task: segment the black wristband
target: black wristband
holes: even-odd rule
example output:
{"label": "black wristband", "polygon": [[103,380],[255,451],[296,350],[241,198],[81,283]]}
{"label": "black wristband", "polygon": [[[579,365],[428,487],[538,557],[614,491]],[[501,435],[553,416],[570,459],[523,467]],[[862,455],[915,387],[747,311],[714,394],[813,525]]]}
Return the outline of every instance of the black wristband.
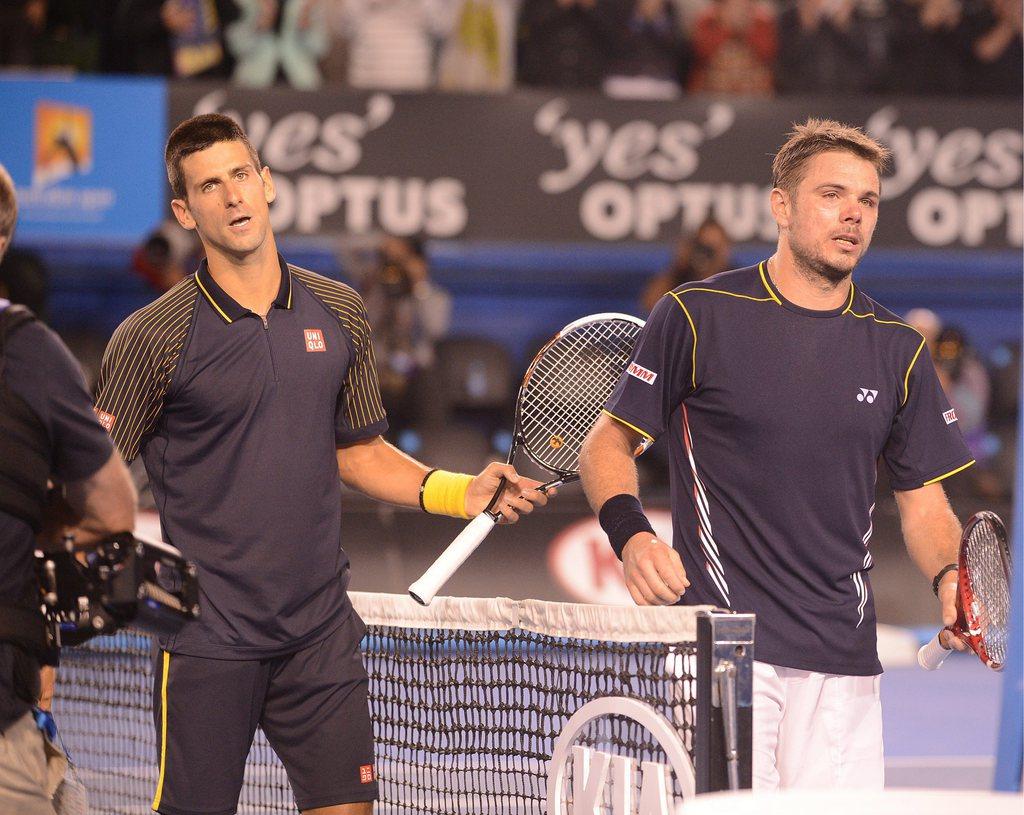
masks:
{"label": "black wristband", "polygon": [[608,499],[602,506],[599,513],[599,522],[608,537],[613,550],[621,561],[624,547],[632,536],[641,532],[649,532],[654,535],[654,530],[643,511],[642,505],[636,496],[624,493]]}
{"label": "black wristband", "polygon": [[424,502],[424,493],[427,481],[433,473],[437,472],[437,468],[433,468],[427,472],[421,482],[418,495],[419,505],[422,511],[427,512]]}
{"label": "black wristband", "polygon": [[933,579],[932,584],[933,593],[938,597],[938,588],[941,580],[950,571],[958,570],[958,563],[950,563],[943,567],[936,575]]}

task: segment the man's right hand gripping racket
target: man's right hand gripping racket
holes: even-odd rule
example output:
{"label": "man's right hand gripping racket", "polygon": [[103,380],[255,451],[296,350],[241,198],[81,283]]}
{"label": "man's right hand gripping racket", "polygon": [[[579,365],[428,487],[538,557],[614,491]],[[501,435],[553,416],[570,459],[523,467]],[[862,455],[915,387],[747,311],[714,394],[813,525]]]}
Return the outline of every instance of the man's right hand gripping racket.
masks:
{"label": "man's right hand gripping racket", "polygon": [[[644,324],[641,320],[625,314],[605,313],[582,318],[566,326],[535,355],[521,384],[516,403],[515,428],[507,462],[511,464],[520,449],[536,464],[557,477],[538,488],[543,491],[578,479],[579,455],[582,444],[630,360],[635,342]],[[505,487],[504,478],[487,508],[470,522],[420,578],[409,587],[411,597],[423,605],[429,605],[436,593],[486,537],[500,518],[496,505]]]}
{"label": "man's right hand gripping racket", "polygon": [[[956,606],[957,622],[945,629],[968,645],[988,668],[1001,670],[1005,661],[1008,642],[1008,626],[1011,604],[1009,583],[1010,579],[1011,561],[1006,530],[1001,520],[995,513],[983,511],[973,515],[964,530],[959,550]],[[951,651],[941,644],[940,633],[919,650],[918,659],[920,666],[930,671],[939,668]]]}

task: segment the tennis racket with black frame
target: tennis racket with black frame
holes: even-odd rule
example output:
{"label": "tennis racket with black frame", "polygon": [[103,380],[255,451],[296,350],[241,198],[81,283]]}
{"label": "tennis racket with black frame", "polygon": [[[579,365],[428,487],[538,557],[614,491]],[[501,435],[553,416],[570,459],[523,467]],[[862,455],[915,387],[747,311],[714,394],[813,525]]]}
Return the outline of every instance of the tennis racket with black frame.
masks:
{"label": "tennis racket with black frame", "polygon": [[[945,629],[968,645],[987,667],[1000,671],[1005,663],[1008,644],[1008,626],[1011,609],[1010,583],[1011,559],[1006,529],[1000,518],[993,512],[983,510],[972,517],[963,531],[959,550],[956,606],[957,621]],[[941,632],[919,650],[918,659],[920,666],[930,671],[939,668],[951,651],[940,643]]]}
{"label": "tennis racket with black frame", "polygon": [[[537,489],[544,491],[579,479],[579,452],[586,437],[631,359],[633,348],[644,323],[636,317],[615,313],[603,313],[584,317],[569,324],[539,350],[527,370],[517,396],[512,443],[506,460],[510,465],[521,450],[535,464],[556,477]],[[487,536],[501,517],[496,507],[507,483],[503,479],[485,510],[472,520],[418,580],[409,587],[411,598],[427,606],[437,592]]]}

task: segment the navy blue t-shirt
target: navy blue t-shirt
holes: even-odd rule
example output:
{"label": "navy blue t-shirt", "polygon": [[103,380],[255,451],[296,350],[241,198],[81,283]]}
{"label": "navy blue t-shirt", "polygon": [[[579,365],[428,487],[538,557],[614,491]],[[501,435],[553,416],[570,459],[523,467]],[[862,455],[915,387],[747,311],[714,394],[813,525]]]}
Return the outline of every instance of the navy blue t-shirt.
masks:
{"label": "navy blue t-shirt", "polygon": [[280,290],[265,320],[232,300],[216,283],[205,266],[156,301],[128,318],[116,331],[106,351],[97,388],[97,410],[126,460],[142,455],[160,517],[164,538],[199,566],[201,617],[161,645],[171,652],[226,659],[260,658],[297,650],[330,634],[351,612],[346,593],[350,563],[341,545],[341,490],[335,448],[380,435],[387,427],[379,396],[369,330],[361,300],[351,288],[282,262]]}
{"label": "navy blue t-shirt", "polygon": [[[92,402],[77,363],[57,336],[42,323],[33,321],[21,325],[8,334],[5,342],[3,386],[23,401],[45,428],[49,440],[51,479],[63,483],[81,481],[95,474],[110,458],[114,447],[93,413]],[[26,606],[39,595],[34,568],[35,537],[32,528],[25,520],[0,510],[0,604]],[[30,705],[16,697],[13,687],[13,645],[0,652],[0,730],[24,714]],[[0,311],[7,307],[7,301],[0,299]]]}
{"label": "navy blue t-shirt", "polygon": [[937,378],[922,336],[853,286],[845,305],[832,311],[812,311],[787,302],[773,285],[761,264],[676,288],[657,303],[636,346],[632,371],[625,373],[606,406],[609,414],[648,437],[670,434],[673,546],[679,551],[691,583],[683,602],[714,605],[757,614],[757,659],[778,665],[827,673],[866,675],[880,673],[869,573],[877,461],[884,458],[895,490],[911,490],[940,480],[973,464]]}

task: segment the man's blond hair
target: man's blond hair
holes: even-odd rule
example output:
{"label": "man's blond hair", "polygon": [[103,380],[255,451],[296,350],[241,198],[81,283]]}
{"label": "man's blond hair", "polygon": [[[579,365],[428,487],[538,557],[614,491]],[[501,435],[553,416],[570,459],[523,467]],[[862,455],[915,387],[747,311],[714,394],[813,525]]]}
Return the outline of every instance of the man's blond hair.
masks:
{"label": "man's blond hair", "polygon": [[858,128],[827,119],[810,119],[801,125],[795,124],[787,140],[775,155],[772,167],[773,173],[772,186],[792,193],[802,180],[807,163],[816,155],[829,151],[845,151],[871,162],[880,176],[888,166],[891,153],[888,149]]}
{"label": "man's blond hair", "polygon": [[4,166],[0,163],[0,238],[10,239],[13,233],[18,213],[18,207],[14,183]]}

